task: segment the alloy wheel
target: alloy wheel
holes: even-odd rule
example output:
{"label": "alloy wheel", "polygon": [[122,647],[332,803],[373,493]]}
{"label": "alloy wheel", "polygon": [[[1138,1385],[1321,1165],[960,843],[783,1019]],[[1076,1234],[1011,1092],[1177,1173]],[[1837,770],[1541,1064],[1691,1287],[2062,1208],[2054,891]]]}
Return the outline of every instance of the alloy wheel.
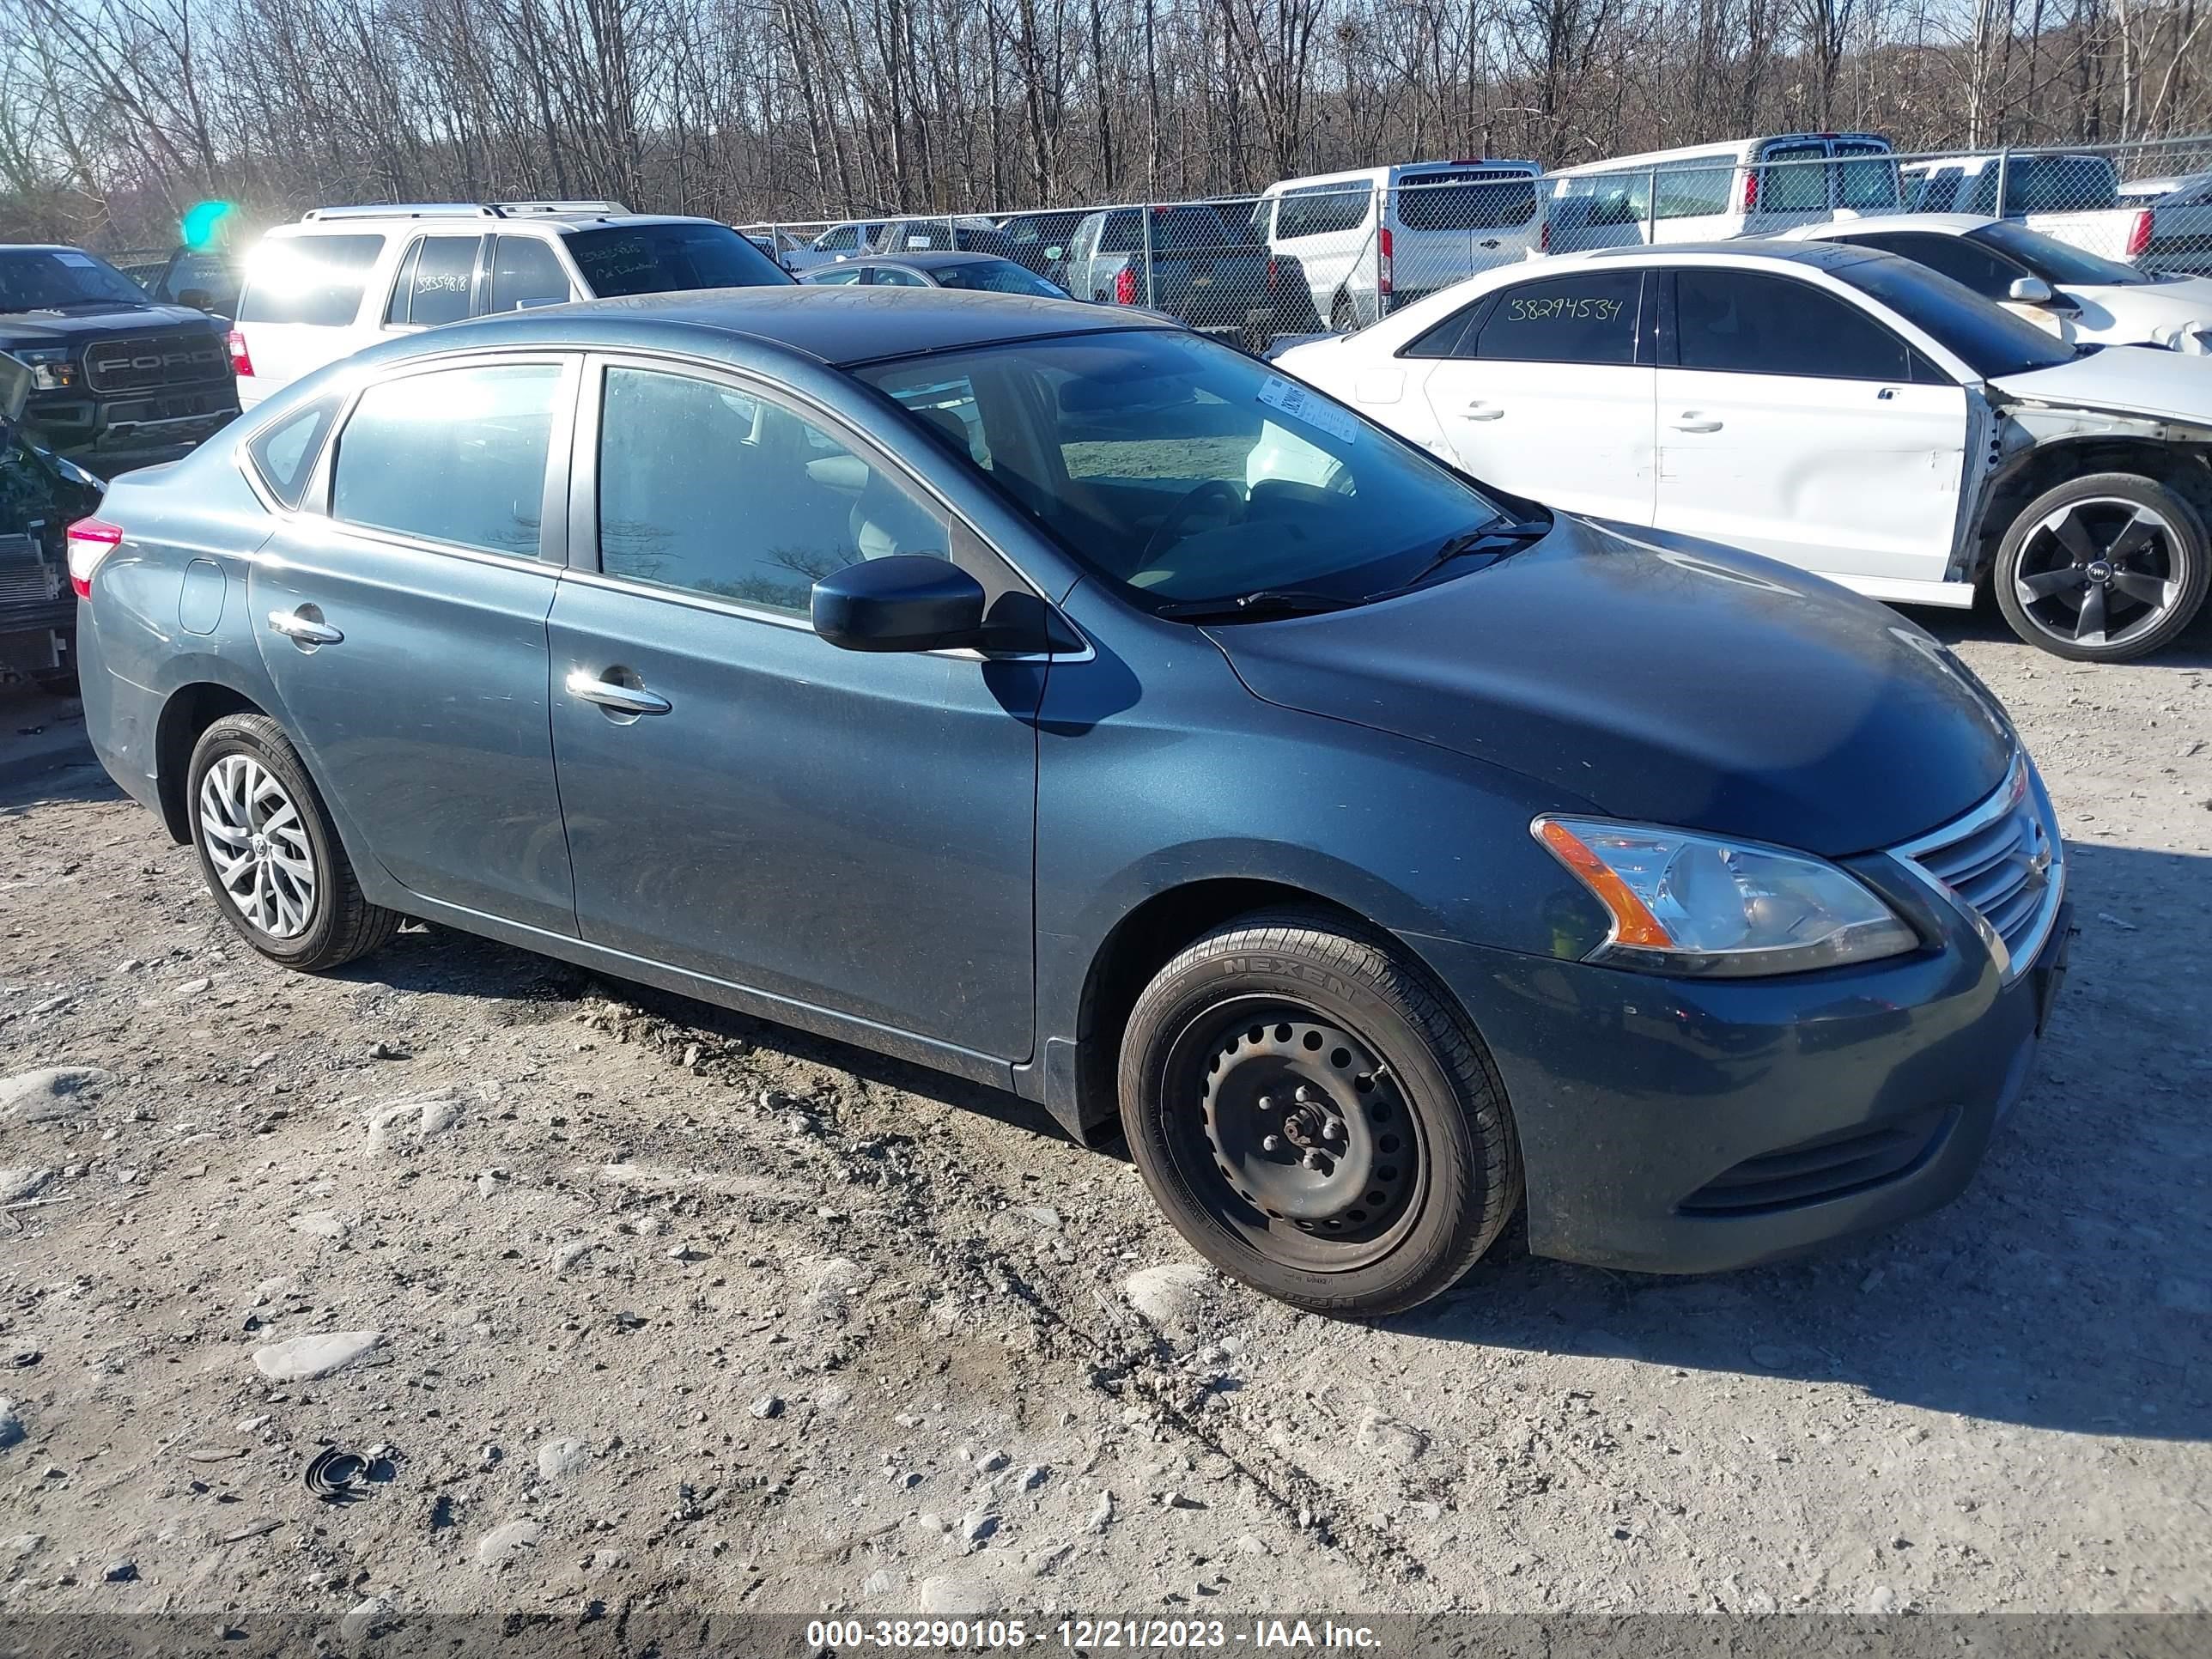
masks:
{"label": "alloy wheel", "polygon": [[312,919],[318,884],[313,851],[297,805],[275,775],[252,756],[233,752],[216,760],[203,775],[198,800],[198,825],[203,845],[219,884],[246,921],[273,939],[290,939],[304,933]]}
{"label": "alloy wheel", "polygon": [[2153,507],[2118,497],[2094,497],[2062,507],[2033,527],[2021,546],[2013,586],[2021,607],[2033,623],[2055,639],[2085,647],[2121,647],[2160,626],[2182,592],[2174,526]]}

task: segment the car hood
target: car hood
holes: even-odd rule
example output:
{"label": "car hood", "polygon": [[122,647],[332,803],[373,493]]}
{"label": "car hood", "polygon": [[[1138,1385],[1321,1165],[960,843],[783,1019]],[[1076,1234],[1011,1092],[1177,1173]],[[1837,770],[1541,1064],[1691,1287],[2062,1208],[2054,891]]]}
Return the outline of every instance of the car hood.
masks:
{"label": "car hood", "polygon": [[1570,808],[1586,804],[1609,816],[1697,829],[1839,856],[1898,844],[1965,812],[2002,782],[2017,742],[1999,706],[1942,644],[1888,610],[1787,566],[1662,532],[1615,530],[1562,516],[1544,542],[1499,562],[1390,601],[1333,613],[1208,629],[1250,691],[1270,702],[1439,745],[1542,781]]}
{"label": "car hood", "polygon": [[141,307],[124,307],[81,313],[25,312],[0,314],[0,349],[11,343],[27,346],[72,343],[192,325],[219,333],[215,320],[204,312],[177,306],[151,305]]}
{"label": "car hood", "polygon": [[2212,426],[2212,375],[2201,358],[2149,345],[2107,346],[2057,366],[1996,377],[1987,383],[2002,395],[2060,407],[2109,410]]}
{"label": "car hood", "polygon": [[[2212,331],[2212,278],[2187,277],[2178,280],[2136,285],[2067,285],[2062,291],[2085,307],[2085,321],[2101,316],[2132,337],[2148,338],[2164,345],[2174,343],[2168,337],[2180,331]],[[2179,348],[2194,355],[2203,355],[2203,348],[2195,341],[2181,341]]]}

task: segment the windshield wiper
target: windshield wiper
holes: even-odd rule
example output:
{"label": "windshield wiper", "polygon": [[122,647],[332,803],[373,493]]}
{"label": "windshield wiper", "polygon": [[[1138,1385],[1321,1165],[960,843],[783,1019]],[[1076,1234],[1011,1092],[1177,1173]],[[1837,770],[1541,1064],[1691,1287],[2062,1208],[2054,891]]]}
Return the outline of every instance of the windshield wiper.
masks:
{"label": "windshield wiper", "polygon": [[1492,552],[1502,556],[1516,544],[1526,545],[1548,534],[1550,525],[1511,520],[1502,515],[1479,528],[1449,538],[1410,580],[1397,586],[1367,595],[1361,603],[1370,603],[1400,596],[1421,586],[1443,568],[1462,557],[1480,552]]}
{"label": "windshield wiper", "polygon": [[1261,617],[1311,614],[1348,608],[1364,602],[1358,599],[1312,591],[1284,589],[1260,589],[1241,595],[1215,599],[1172,602],[1156,608],[1153,614],[1171,620],[1253,620]]}

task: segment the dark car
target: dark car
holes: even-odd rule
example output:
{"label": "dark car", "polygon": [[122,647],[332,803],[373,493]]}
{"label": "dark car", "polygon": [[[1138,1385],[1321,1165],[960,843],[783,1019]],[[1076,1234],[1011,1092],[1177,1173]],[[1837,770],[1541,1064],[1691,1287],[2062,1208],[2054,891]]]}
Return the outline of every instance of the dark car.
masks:
{"label": "dark car", "polygon": [[30,368],[34,382],[24,419],[40,443],[101,475],[176,459],[234,418],[240,406],[223,328],[203,310],[154,303],[142,287],[95,256],[63,246],[0,246],[0,348]]}
{"label": "dark car", "polygon": [[1086,215],[1084,210],[1031,212],[1012,216],[1001,222],[999,229],[1006,240],[1006,255],[1064,289],[1067,247],[1074,230]]}
{"label": "dark car", "polygon": [[76,606],[67,569],[66,526],[96,508],[101,498],[100,480],[32,442],[21,432],[19,422],[30,392],[32,373],[15,359],[0,353],[0,669],[27,678],[47,690],[64,690],[74,685]]}
{"label": "dark car", "polygon": [[1301,331],[1310,311],[1310,295],[1291,315],[1286,301],[1302,290],[1303,276],[1295,273],[1286,284],[1265,246],[1255,241],[1249,222],[1231,222],[1211,203],[1096,210],[1080,222],[1071,236],[1066,259],[1066,285],[1078,300],[1158,309],[1192,327],[1260,351],[1280,331]]}
{"label": "dark car", "polygon": [[2002,712],[1937,641],[1878,605],[1755,556],[1650,546],[1484,489],[1384,429],[1231,349],[1130,313],[1017,295],[844,289],[666,295],[471,321],[372,348],[272,397],[228,443],[115,489],[81,527],[88,732],[112,775],[196,849],[220,914],[269,960],[327,970],[421,917],[846,1040],[1040,1101],[1074,1135],[1123,1131],[1151,1191],[1196,1249],[1259,1287],[1309,1308],[1367,1316],[1411,1306],[1452,1285],[1524,1204],[1534,1251],[1620,1267],[1732,1267],[1930,1209],[1961,1190],[2027,1076],[2069,931],[2051,805]]}
{"label": "dark car", "polygon": [[1066,291],[1012,260],[988,254],[953,252],[918,252],[901,256],[868,255],[814,269],[801,277],[802,283],[813,286],[929,287],[1066,299]]}
{"label": "dark car", "polygon": [[140,278],[156,303],[180,306],[228,319],[235,316],[243,278],[243,254],[227,247],[221,249],[178,246],[164,265]]}

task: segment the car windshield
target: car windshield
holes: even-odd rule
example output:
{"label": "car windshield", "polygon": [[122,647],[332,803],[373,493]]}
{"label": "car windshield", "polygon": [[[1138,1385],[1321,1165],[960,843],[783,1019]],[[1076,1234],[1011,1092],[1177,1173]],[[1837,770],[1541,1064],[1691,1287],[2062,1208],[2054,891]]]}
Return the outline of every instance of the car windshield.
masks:
{"label": "car windshield", "polygon": [[592,295],[601,298],[696,289],[783,284],[792,280],[762,250],[732,228],[717,224],[675,222],[616,227],[573,233],[566,243]]}
{"label": "car windshield", "polygon": [[[866,366],[853,372],[902,406],[1087,565],[1146,609],[1183,611],[1265,592],[1328,608],[1361,600],[1421,576],[1459,538],[1501,519],[1501,510],[1457,474],[1332,400],[1236,350],[1182,331],[1148,329],[1020,342]],[[1282,611],[1255,605],[1252,617]]]}
{"label": "car windshield", "polygon": [[75,308],[107,308],[118,306],[143,307],[149,301],[145,290],[102,260],[75,250],[14,249],[0,252],[0,312],[64,311]]}
{"label": "car windshield", "polygon": [[1978,377],[1986,380],[2072,362],[2075,351],[2043,330],[1932,269],[1893,254],[1869,252],[1864,258],[1828,267],[1835,276],[1870,296],[1925,332],[1966,363]]}
{"label": "car windshield", "polygon": [[1970,232],[1967,240],[1978,241],[2007,254],[2047,283],[2126,286],[2147,284],[2156,279],[2128,265],[2099,257],[2046,235],[2007,222],[1996,222]]}
{"label": "car windshield", "polygon": [[1018,264],[1006,259],[992,258],[939,267],[933,274],[938,284],[945,288],[1066,298],[1065,291]]}

